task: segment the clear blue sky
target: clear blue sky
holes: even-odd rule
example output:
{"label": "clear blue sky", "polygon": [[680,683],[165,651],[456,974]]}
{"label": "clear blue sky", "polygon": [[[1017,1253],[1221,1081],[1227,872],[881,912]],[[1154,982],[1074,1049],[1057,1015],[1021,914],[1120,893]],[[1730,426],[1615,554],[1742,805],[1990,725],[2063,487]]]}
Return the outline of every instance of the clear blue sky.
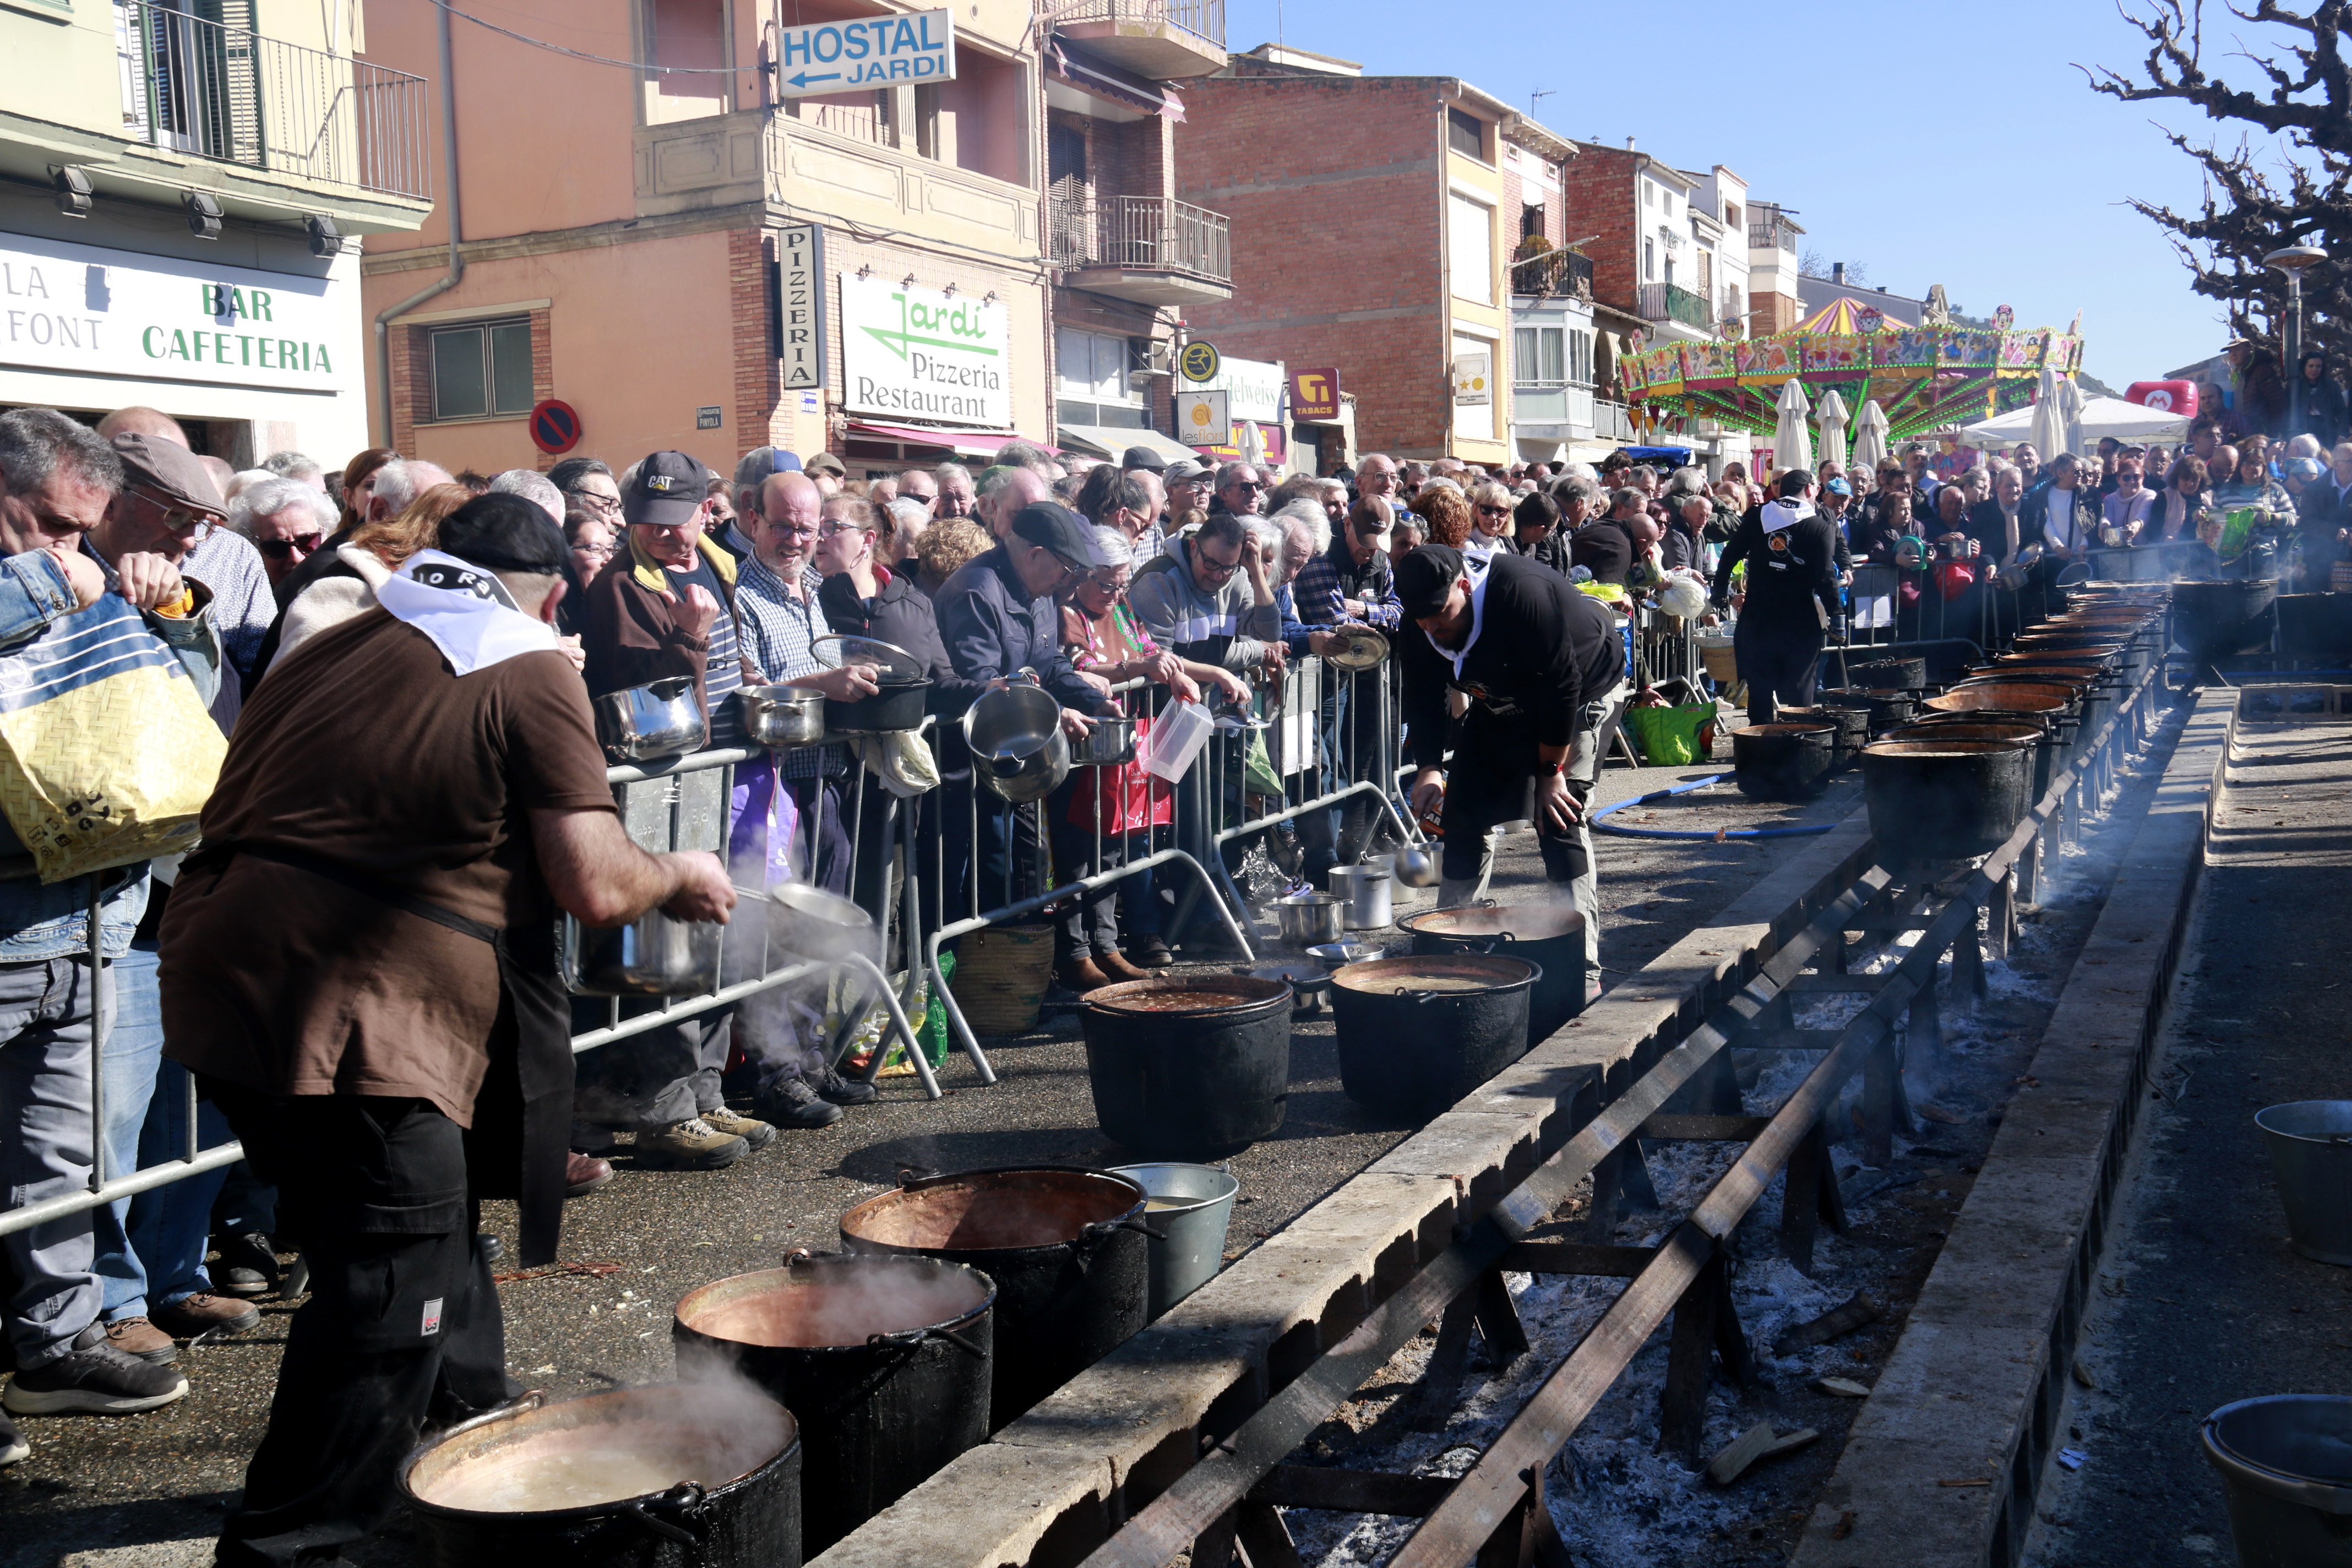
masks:
{"label": "clear blue sky", "polygon": [[[1865,262],[1873,286],[1917,299],[1940,281],[1954,305],[1980,317],[2007,302],[2021,326],[2064,326],[2082,311],[2090,374],[2117,389],[2218,351],[2220,304],[2190,293],[2188,273],[2155,225],[2122,203],[2129,195],[2191,210],[2200,186],[2192,163],[2164,141],[2153,120],[2201,135],[2202,117],[2176,103],[2126,104],[2093,93],[2073,62],[2134,69],[2147,46],[2105,0],[1988,0],[1958,9],[1903,0],[1816,0],[1785,8],[1694,0],[1675,4],[1544,5],[1451,0],[1440,7],[1395,0],[1281,0],[1279,27],[1289,45],[1363,62],[1369,74],[1456,75],[1526,110],[1532,89],[1550,89],[1534,115],[1563,136],[1637,145],[1680,167],[1703,170],[1720,161],[1748,182],[1751,196],[1798,210],[1809,247],[1827,259]],[[1277,0],[1226,0],[1226,47],[1239,52],[1276,37]],[[2219,36],[2258,37],[2209,5]]]}

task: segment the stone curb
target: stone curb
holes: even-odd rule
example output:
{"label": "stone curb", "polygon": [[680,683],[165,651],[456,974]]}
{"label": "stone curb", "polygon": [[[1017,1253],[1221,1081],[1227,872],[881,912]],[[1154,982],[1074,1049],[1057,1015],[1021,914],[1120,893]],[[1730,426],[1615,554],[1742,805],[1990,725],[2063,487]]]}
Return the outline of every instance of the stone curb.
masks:
{"label": "stone curb", "polygon": [[[2147,1065],[2165,1012],[2203,863],[2210,809],[2234,730],[2235,691],[2211,691],[2189,719],[2021,1087],[2007,1108],[1991,1149],[1801,1539],[1791,1568],[1991,1568],[2017,1562],[2032,1517],[2117,1181],[2147,1091]],[[1981,1479],[1988,1486],[1940,1485]]]}

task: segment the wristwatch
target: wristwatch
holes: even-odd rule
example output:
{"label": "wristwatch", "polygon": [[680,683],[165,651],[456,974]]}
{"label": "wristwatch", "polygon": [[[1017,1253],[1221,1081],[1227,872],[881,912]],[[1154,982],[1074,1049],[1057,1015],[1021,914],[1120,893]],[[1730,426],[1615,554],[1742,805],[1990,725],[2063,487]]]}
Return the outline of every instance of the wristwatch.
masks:
{"label": "wristwatch", "polygon": [[1557,777],[1564,772],[1564,760],[1544,761],[1538,759],[1538,776],[1547,778]]}

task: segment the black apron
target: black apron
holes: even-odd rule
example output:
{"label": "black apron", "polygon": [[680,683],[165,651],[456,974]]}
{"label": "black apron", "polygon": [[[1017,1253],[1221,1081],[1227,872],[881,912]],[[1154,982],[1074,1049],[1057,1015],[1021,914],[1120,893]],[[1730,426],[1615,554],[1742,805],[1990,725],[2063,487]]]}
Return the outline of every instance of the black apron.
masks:
{"label": "black apron", "polygon": [[570,1040],[570,997],[558,974],[554,921],[542,921],[520,929],[492,927],[303,850],[229,843],[206,846],[189,858],[192,868],[223,867],[237,853],[300,869],[491,946],[498,960],[501,992],[499,1012],[488,1041],[489,1064],[466,1138],[469,1188],[474,1197],[513,1198],[519,1205],[519,1263],[529,1268],[555,1261],[565,1195],[574,1064]]}

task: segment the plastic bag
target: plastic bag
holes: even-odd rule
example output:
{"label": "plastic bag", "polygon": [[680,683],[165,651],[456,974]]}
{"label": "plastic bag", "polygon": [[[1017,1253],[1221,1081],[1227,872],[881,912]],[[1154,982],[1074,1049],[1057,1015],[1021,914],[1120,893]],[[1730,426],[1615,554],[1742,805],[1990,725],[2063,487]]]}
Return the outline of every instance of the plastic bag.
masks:
{"label": "plastic bag", "polygon": [[1249,794],[1280,797],[1285,793],[1281,779],[1274,770],[1263,731],[1255,731],[1250,733],[1244,759],[1244,788]]}
{"label": "plastic bag", "polygon": [[1645,763],[1653,766],[1685,765],[1707,759],[1712,750],[1711,730],[1717,712],[1712,701],[1673,707],[1631,707],[1624,713],[1624,725],[1631,732]]}
{"label": "plastic bag", "polygon": [[192,848],[198,836],[198,816],[217,778],[226,744],[179,661],[124,600],[110,593],[87,608],[58,619],[38,637],[0,659],[0,805],[45,884]]}

